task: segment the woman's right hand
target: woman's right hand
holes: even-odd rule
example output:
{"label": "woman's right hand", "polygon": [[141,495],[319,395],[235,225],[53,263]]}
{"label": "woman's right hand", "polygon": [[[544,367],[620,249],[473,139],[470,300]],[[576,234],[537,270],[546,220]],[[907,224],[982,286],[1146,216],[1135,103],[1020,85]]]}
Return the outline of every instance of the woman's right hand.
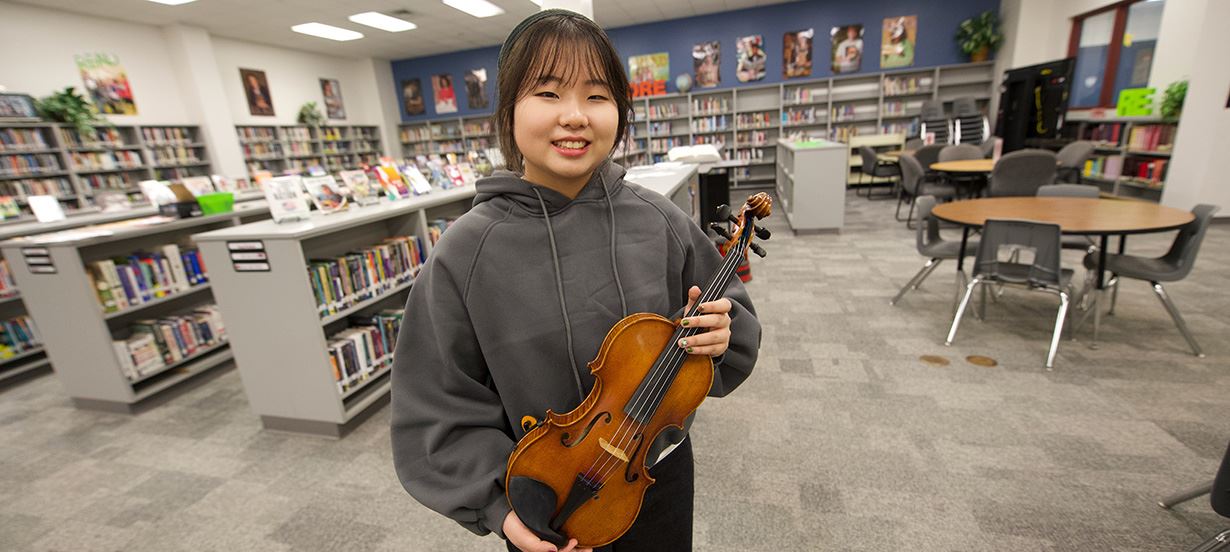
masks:
{"label": "woman's right hand", "polygon": [[588,548],[577,548],[577,539],[570,539],[567,546],[560,550],[552,543],[542,540],[525,525],[521,521],[514,511],[510,511],[503,522],[503,528],[505,536],[513,545],[523,552],[593,552]]}

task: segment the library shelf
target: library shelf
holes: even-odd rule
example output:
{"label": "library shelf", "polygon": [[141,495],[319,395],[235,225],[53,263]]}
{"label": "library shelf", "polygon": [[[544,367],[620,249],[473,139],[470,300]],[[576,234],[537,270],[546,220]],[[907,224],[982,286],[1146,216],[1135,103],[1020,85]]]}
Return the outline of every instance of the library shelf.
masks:
{"label": "library shelf", "polygon": [[208,282],[195,285],[183,291],[175,292],[159,298],[155,298],[133,306],[117,311],[104,314],[103,318],[106,320],[112,320],[126,317],[138,312],[169,302],[177,300],[210,289],[210,284]]}
{"label": "library shelf", "polygon": [[412,286],[414,278],[411,276],[405,280],[390,287],[376,294],[369,298],[350,306],[340,310],[338,312],[320,319],[320,325],[326,326],[332,323],[346,318],[370,306],[380,302],[393,295],[410,288]]}
{"label": "library shelf", "polygon": [[33,359],[23,364],[18,365],[12,364],[6,361],[0,365],[0,384],[11,381],[19,377],[41,369],[50,367],[50,360],[45,356]]}
{"label": "library shelf", "polygon": [[0,366],[6,366],[27,358],[44,352],[44,348],[41,346],[37,346],[25,351],[20,352],[11,357],[0,359]]}
{"label": "library shelf", "polygon": [[169,371],[194,362],[198,359],[227,346],[227,341],[224,339],[218,343],[198,350],[186,357],[177,361],[167,364],[163,367],[153,372],[141,376],[135,379],[129,381],[134,385],[136,385],[158,376],[165,372]]}

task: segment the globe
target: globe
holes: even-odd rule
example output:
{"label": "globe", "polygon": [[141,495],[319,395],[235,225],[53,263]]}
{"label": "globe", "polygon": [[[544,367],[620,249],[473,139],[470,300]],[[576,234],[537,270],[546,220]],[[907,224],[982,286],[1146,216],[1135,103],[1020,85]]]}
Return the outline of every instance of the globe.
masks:
{"label": "globe", "polygon": [[677,76],[675,82],[677,88],[679,92],[684,93],[688,92],[692,86],[692,79],[691,75],[686,73]]}

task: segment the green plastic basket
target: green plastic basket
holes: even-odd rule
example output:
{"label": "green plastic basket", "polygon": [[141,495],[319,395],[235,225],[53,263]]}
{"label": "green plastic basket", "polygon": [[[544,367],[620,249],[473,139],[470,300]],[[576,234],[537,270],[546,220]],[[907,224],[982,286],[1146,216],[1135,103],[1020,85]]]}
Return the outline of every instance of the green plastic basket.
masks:
{"label": "green plastic basket", "polygon": [[219,192],[217,193],[204,194],[197,197],[203,215],[207,215],[232,212],[234,203],[234,195],[230,192]]}

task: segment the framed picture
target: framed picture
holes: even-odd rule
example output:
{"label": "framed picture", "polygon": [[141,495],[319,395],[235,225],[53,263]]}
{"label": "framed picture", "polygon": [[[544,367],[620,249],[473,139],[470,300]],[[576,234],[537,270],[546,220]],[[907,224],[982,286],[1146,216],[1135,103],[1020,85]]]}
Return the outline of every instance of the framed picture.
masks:
{"label": "framed picture", "polygon": [[863,36],[864,30],[862,24],[855,24],[831,28],[831,35],[832,53],[831,57],[833,73],[850,73],[859,71],[864,47]]}
{"label": "framed picture", "polygon": [[8,93],[0,93],[0,120],[11,121],[35,121],[39,120],[33,97],[26,94]]}
{"label": "framed picture", "polygon": [[880,64],[880,68],[889,68],[913,66],[914,60],[917,26],[917,16],[902,16],[883,19]]}
{"label": "framed picture", "polygon": [[454,87],[451,75],[447,74],[432,75],[433,95],[435,103],[435,110],[437,114],[455,113],[458,109]]}
{"label": "framed picture", "polygon": [[345,119],[346,115],[339,81],[336,79],[328,79],[320,78],[320,83],[325,106],[328,119]]}
{"label": "framed picture", "polygon": [[694,71],[694,81],[699,88],[710,88],[718,86],[720,82],[720,43],[715,41],[694,44],[692,52]]}
{"label": "framed picture", "polygon": [[113,54],[94,53],[90,54],[75,55],[75,61],[83,80],[84,86],[97,109],[104,114],[127,115],[137,115],[133,92],[123,67],[119,64],[118,57]]}
{"label": "framed picture", "polygon": [[739,38],[736,43],[737,55],[737,62],[736,75],[739,82],[749,82],[762,80],[765,76],[766,54],[764,48],[762,35],[752,35]]}
{"label": "framed picture", "polygon": [[811,77],[812,69],[812,44],[814,36],[814,28],[784,33],[783,38],[783,78]]}
{"label": "framed picture", "polygon": [[251,116],[275,116],[271,95],[265,72],[260,70],[246,69],[240,68],[240,74]]}
{"label": "framed picture", "polygon": [[403,108],[408,116],[421,115],[425,113],[425,103],[422,92],[421,80],[417,78],[401,81]]}
{"label": "framed picture", "polygon": [[464,77],[467,93],[468,107],[472,109],[483,109],[488,107],[490,102],[486,92],[487,76],[487,70],[483,68],[469,70]]}

